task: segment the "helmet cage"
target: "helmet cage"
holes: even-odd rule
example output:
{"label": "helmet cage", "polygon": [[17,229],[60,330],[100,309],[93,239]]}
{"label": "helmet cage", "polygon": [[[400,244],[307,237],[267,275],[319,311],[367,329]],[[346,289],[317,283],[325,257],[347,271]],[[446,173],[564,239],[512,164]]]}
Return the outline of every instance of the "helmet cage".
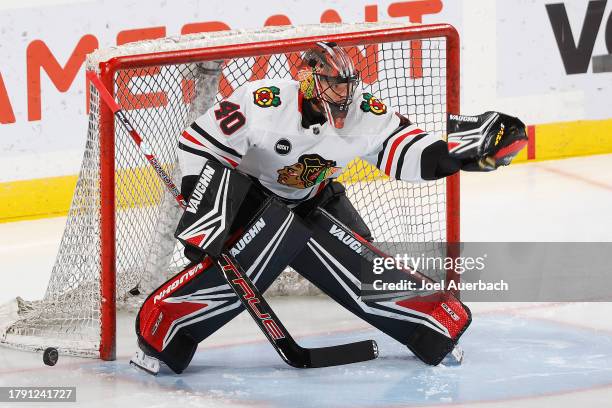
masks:
{"label": "helmet cage", "polygon": [[[339,111],[344,111],[348,110],[349,105],[353,102],[353,98],[355,91],[360,83],[360,79],[357,73],[347,77],[335,76],[331,76],[315,73],[314,76],[316,83],[316,95],[320,100],[337,107]],[[337,92],[336,85],[346,84],[346,91],[341,93]]]}
{"label": "helmet cage", "polygon": [[[353,96],[359,82],[359,78],[357,74],[347,78],[339,77],[334,77],[318,74],[314,74],[315,88],[315,98],[319,101],[330,124],[337,128],[342,128],[350,106],[353,101]],[[341,93],[337,92],[335,86],[339,84],[346,84],[346,91]]]}

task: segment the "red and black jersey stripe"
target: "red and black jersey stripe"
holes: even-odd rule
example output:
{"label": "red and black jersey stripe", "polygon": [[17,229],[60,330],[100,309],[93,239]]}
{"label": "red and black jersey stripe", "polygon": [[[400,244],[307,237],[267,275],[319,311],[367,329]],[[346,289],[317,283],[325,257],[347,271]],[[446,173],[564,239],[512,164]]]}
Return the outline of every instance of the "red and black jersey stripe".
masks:
{"label": "red and black jersey stripe", "polygon": [[[387,175],[396,179],[401,179],[401,174],[405,158],[410,148],[416,143],[425,137],[427,133],[420,129],[416,128],[406,131],[407,126],[399,126],[384,142],[382,148],[378,155],[377,162],[377,167],[383,171]],[[392,170],[395,164],[395,171]]]}
{"label": "red and black jersey stripe", "polygon": [[184,151],[203,157],[217,161],[234,168],[238,166],[243,157],[237,151],[225,145],[208,133],[195,123],[194,123],[182,133],[179,143],[179,148]]}
{"label": "red and black jersey stripe", "polygon": [[377,167],[381,169],[381,163],[389,141],[400,132],[406,128],[411,124],[409,123],[400,123],[400,124],[387,138],[383,143],[383,146],[381,151],[379,152],[377,160]]}
{"label": "red and black jersey stripe", "polygon": [[[219,157],[204,150],[195,149],[186,145],[182,143],[179,143],[179,149],[213,161],[220,162],[226,164],[223,160],[219,160]],[[231,161],[225,157],[221,157],[228,163],[233,167],[237,167],[238,163]]]}
{"label": "red and black jersey stripe", "polygon": [[420,140],[424,138],[428,134],[422,133],[415,136],[411,138],[413,139],[404,146],[401,151],[397,157],[397,162],[396,171],[394,177],[396,179],[401,179],[401,173],[403,168],[404,160],[406,156],[408,151],[411,147],[413,145]]}
{"label": "red and black jersey stripe", "polygon": [[190,127],[201,136],[217,148],[229,154],[237,157],[242,159],[242,155],[237,152],[237,151],[226,145],[211,135],[194,122]]}

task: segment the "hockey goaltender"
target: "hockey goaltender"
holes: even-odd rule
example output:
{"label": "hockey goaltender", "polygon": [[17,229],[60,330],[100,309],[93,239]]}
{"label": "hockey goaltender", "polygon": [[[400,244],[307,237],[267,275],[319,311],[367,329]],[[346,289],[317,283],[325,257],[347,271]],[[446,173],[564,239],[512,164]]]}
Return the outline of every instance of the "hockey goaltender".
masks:
{"label": "hockey goaltender", "polygon": [[[476,116],[453,116],[449,117],[447,141],[421,130],[418,125],[360,87],[360,76],[346,50],[333,43],[318,43],[303,54],[298,80],[261,80],[246,83],[194,121],[180,136],[180,164],[183,175],[181,193],[191,199],[175,235],[186,246],[185,254],[193,264],[150,294],[137,315],[136,328],[140,350],[131,362],[156,373],[161,361],[178,374],[188,367],[198,344],[239,314],[244,308],[212,258],[219,255],[220,248],[229,248],[232,255],[262,293],[288,265],[348,310],[406,346],[425,363],[436,365],[452,352],[471,320],[470,310],[449,292],[441,292],[425,300],[407,299],[395,302],[362,301],[359,297],[359,269],[369,261],[366,252],[379,253],[370,243],[372,236],[368,227],[347,198],[343,185],[334,180],[349,162],[357,156],[374,165],[391,178],[416,183],[446,177],[460,171],[491,171],[508,164],[527,143],[524,124],[518,119],[498,112],[489,112]],[[341,229],[365,247],[358,252],[329,233]],[[257,313],[255,301],[250,304]]]}

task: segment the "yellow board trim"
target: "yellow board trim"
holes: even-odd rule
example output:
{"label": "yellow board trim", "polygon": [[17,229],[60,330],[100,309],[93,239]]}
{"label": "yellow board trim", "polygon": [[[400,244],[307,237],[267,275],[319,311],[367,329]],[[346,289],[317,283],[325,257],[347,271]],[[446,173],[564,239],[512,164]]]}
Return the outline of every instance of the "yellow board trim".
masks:
{"label": "yellow board trim", "polygon": [[[76,175],[65,176],[0,183],[0,223],[66,215],[70,205],[77,179]],[[535,158],[529,161],[526,148],[515,158],[514,163],[559,159],[571,157],[612,153],[612,119],[604,120],[580,121],[535,125]],[[155,201],[159,198],[160,191],[153,187],[153,178],[158,177],[149,169],[122,170],[118,174],[118,189],[117,194],[119,208],[142,205],[146,205],[150,200]],[[343,174],[338,180],[349,183],[387,177],[372,166],[360,160],[356,160],[350,171]],[[125,185],[141,186],[131,190],[120,188],[125,179]],[[127,183],[128,180],[137,181],[135,184]]]}
{"label": "yellow board trim", "polygon": [[601,121],[582,121],[553,124],[540,125],[536,127],[536,160],[546,160],[580,156],[592,155],[612,152],[612,120],[603,120]]}
{"label": "yellow board trim", "polygon": [[540,161],[583,156],[612,153],[612,119],[604,120],[580,121],[535,125],[535,158],[527,161],[527,148],[520,152],[515,159],[513,163]]}
{"label": "yellow board trim", "polygon": [[77,180],[76,175],[16,181],[0,183],[0,223],[66,215],[68,210]]}

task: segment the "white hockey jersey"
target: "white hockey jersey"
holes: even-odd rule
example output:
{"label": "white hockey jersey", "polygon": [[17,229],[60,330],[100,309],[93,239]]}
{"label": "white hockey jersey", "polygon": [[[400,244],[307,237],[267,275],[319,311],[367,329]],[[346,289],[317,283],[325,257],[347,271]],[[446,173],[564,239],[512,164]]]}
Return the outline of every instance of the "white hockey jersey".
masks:
{"label": "white hockey jersey", "polygon": [[358,156],[375,165],[390,177],[413,182],[421,182],[421,153],[425,148],[440,139],[404,122],[381,101],[358,88],[342,129],[336,129],[327,122],[303,128],[301,122],[302,100],[298,82],[290,80],[261,80],[247,83],[239,88],[227,99],[213,106],[182,133],[179,142],[180,153],[179,159],[183,175],[199,174],[207,159],[213,158],[230,167],[235,168],[258,179],[263,186],[282,198],[292,201],[300,201],[315,196],[330,179],[338,177],[346,165]]}

